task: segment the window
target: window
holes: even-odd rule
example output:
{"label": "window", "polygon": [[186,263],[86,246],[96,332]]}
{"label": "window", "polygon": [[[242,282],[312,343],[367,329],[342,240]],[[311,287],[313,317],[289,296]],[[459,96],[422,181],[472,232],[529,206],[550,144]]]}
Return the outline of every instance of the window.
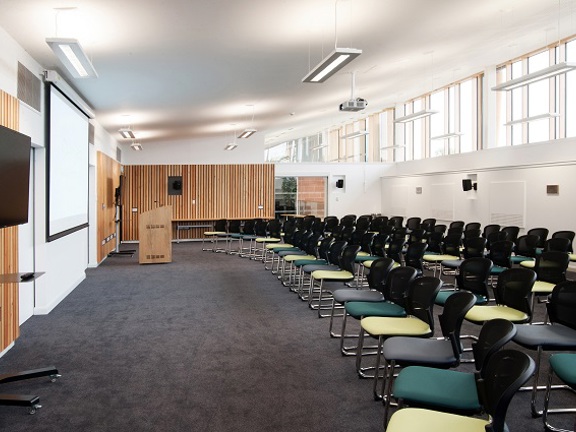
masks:
{"label": "window", "polygon": [[275,216],[280,219],[284,215],[296,214],[311,215],[322,218],[326,217],[326,189],[327,181],[326,177],[304,176],[300,177],[275,177]]}

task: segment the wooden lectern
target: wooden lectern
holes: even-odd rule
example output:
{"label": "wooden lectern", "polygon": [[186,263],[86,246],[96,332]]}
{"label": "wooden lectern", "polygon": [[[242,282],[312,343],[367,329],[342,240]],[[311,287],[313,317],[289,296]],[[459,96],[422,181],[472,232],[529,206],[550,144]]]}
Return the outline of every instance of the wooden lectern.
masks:
{"label": "wooden lectern", "polygon": [[167,263],[172,261],[172,206],[164,206],[148,211],[144,212],[139,215],[139,264],[162,263]]}

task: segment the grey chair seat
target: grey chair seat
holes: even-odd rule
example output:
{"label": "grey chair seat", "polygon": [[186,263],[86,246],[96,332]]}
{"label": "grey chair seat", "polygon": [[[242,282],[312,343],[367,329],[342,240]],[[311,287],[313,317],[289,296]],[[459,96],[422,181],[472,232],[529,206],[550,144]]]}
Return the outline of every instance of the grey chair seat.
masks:
{"label": "grey chair seat", "polygon": [[534,349],[540,346],[542,349],[551,351],[556,350],[572,350],[576,348],[576,330],[570,328],[559,324],[549,325],[532,325],[527,324],[523,325],[516,325],[517,332],[513,339],[518,344],[526,348]]}
{"label": "grey chair seat", "polygon": [[380,302],[384,301],[384,296],[379,291],[367,290],[360,290],[348,288],[340,288],[332,291],[333,299],[338,303],[344,303],[350,301]]}
{"label": "grey chair seat", "polygon": [[324,270],[328,271],[337,270],[341,269],[338,266],[329,264],[312,264],[310,265],[306,265],[302,267],[302,271],[306,273],[311,273],[317,270]]}
{"label": "grey chair seat", "polygon": [[441,368],[448,368],[457,364],[459,359],[454,355],[454,350],[451,340],[423,339],[408,337],[393,337],[384,342],[382,351],[384,358],[394,360],[396,365],[425,366]]}

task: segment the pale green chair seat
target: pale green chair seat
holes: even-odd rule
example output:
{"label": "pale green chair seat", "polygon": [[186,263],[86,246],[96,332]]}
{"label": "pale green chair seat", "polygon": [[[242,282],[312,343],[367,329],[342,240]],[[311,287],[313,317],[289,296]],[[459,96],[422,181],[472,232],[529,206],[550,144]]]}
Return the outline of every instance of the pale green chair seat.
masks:
{"label": "pale green chair seat", "polygon": [[224,231],[208,231],[203,233],[205,234],[203,235],[210,236],[226,235],[228,234]]}
{"label": "pale green chair seat", "polygon": [[384,317],[371,316],[361,319],[361,327],[372,336],[400,335],[405,336],[419,336],[433,333],[429,325],[429,324],[413,316],[401,317]]}
{"label": "pale green chair seat", "polygon": [[294,254],[296,255],[287,255],[283,257],[284,261],[289,262],[295,262],[295,261],[300,259],[305,260],[314,260],[314,262],[317,261],[313,259],[316,258],[312,255],[298,255]]}
{"label": "pale green chair seat", "polygon": [[576,261],[576,254],[572,253],[569,254],[570,260],[571,261]]}
{"label": "pale green chair seat", "polygon": [[532,292],[538,294],[551,294],[556,284],[555,284],[548,282],[536,280],[536,281],[532,289]]}
{"label": "pale green chair seat", "polygon": [[345,270],[336,271],[324,270],[316,270],[311,274],[314,279],[319,280],[349,280],[354,279],[355,275],[352,273]]}
{"label": "pale green chair seat", "polygon": [[358,251],[357,257],[360,256],[370,256],[370,254],[366,252],[362,251],[360,251],[359,253]]}
{"label": "pale green chair seat", "polygon": [[[362,263],[364,267],[370,269],[373,261],[376,261],[374,260],[368,260],[370,261],[365,261]],[[399,267],[402,264],[395,262],[394,261],[393,268]],[[378,257],[376,258],[380,258],[382,257]]]}
{"label": "pale green chair seat", "polygon": [[260,243],[271,243],[278,244],[281,240],[282,239],[270,237],[260,237],[255,239],[255,242]]}
{"label": "pale green chair seat", "polygon": [[512,322],[526,322],[530,317],[526,313],[503,305],[492,305],[488,306],[473,306],[468,312],[465,317],[466,320],[478,323],[482,323],[497,318],[507,319]]}
{"label": "pale green chair seat", "polygon": [[438,263],[443,261],[452,260],[459,260],[460,258],[456,256],[443,254],[428,254],[428,253],[423,256],[423,260],[427,262],[434,263]]}
{"label": "pale green chair seat", "polygon": [[291,244],[283,243],[273,243],[271,244],[267,244],[266,247],[268,249],[275,250],[273,249],[282,248],[290,248],[295,247]]}
{"label": "pale green chair seat", "polygon": [[535,267],[535,260],[530,260],[532,261],[523,261],[519,263],[520,265],[521,266],[525,268],[534,269]]}
{"label": "pale green chair seat", "polygon": [[486,426],[490,424],[488,420],[428,410],[417,408],[406,408],[397,411],[391,418],[386,431],[389,432],[415,432],[419,431],[426,432],[486,432]]}

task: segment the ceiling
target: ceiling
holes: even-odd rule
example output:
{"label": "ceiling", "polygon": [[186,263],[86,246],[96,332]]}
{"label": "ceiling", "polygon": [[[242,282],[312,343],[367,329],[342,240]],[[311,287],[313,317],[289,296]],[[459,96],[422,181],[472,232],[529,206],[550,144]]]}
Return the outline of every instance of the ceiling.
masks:
{"label": "ceiling", "polygon": [[[394,105],[497,64],[576,33],[576,0],[169,0],[144,2],[140,0],[0,0],[0,25],[36,60],[47,69],[55,69],[68,78],[44,40],[48,37],[73,37],[79,39],[100,76],[95,79],[67,79],[94,109],[99,123],[119,139],[118,128],[132,126],[139,141],[160,145],[167,141],[222,137],[223,144],[244,128],[255,127],[268,144],[347,122]],[[363,49],[363,54],[323,84],[306,84],[300,79],[336,46]],[[355,73],[355,96],[368,100],[368,108],[362,113],[343,113],[338,110],[339,104],[351,97],[351,71]]]}

